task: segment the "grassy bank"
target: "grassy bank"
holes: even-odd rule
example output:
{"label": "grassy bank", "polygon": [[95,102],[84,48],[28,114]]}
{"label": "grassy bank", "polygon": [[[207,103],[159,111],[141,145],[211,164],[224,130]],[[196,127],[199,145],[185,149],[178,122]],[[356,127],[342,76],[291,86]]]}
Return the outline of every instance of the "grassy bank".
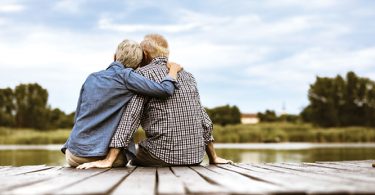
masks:
{"label": "grassy bank", "polygon": [[46,131],[39,131],[31,129],[16,129],[4,128],[0,128],[0,144],[60,144],[65,143],[70,133],[70,129],[62,129]]}
{"label": "grassy bank", "polygon": [[262,124],[250,125],[234,125],[222,127],[223,126],[215,126],[213,134],[215,138],[216,142],[226,143],[229,142],[235,143],[258,142],[313,142],[317,143],[338,142],[375,142],[375,128],[355,127],[331,128],[323,128],[315,127],[309,124],[278,123],[260,123]]}
{"label": "grassy bank", "polygon": [[[229,125],[224,127],[215,125],[213,134],[217,143],[247,143],[252,142],[256,143],[273,142],[313,142],[317,143],[338,142],[375,142],[375,128],[354,127],[336,128],[324,128],[314,127],[309,124],[276,123],[275,123],[260,123],[262,124],[250,125]],[[30,129],[20,129],[0,128],[0,144],[64,144],[70,133],[70,129],[64,129],[45,131],[38,131]],[[144,132],[140,130],[135,136],[136,143],[144,138]]]}

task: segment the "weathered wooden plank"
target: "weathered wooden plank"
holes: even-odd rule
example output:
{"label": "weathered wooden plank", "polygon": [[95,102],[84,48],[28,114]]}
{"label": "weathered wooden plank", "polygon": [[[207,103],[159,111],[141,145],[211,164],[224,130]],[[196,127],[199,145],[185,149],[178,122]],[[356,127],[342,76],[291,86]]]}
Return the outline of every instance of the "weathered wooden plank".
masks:
{"label": "weathered wooden plank", "polygon": [[281,171],[276,170],[266,169],[254,166],[253,164],[249,164],[239,163],[240,164],[236,164],[236,166],[245,166],[247,170],[248,169],[252,171],[264,173],[280,173]]}
{"label": "weathered wooden plank", "polygon": [[12,175],[0,177],[0,192],[5,191],[12,189],[14,189],[18,187],[30,185],[39,182],[44,181],[51,178],[56,175],[59,174],[59,170],[63,167],[52,167],[54,168],[39,171],[35,172],[32,172],[19,175]]}
{"label": "weathered wooden plank", "polygon": [[305,193],[312,194],[331,194],[329,193],[338,194],[336,193],[343,194],[350,193],[356,189],[350,186],[333,185],[330,183],[308,177],[304,177],[288,173],[276,172],[259,172],[247,169],[241,165],[234,166],[232,165],[219,165],[220,168],[228,169],[253,178],[282,186],[284,186],[289,192],[293,192],[297,194],[301,194]]}
{"label": "weathered wooden plank", "polygon": [[72,168],[63,168],[58,176],[54,177],[55,178],[50,179],[27,186],[8,191],[6,191],[6,194],[50,194],[77,183],[91,176],[95,175],[104,171],[106,171],[106,169],[97,169],[79,170]]}
{"label": "weathered wooden plank", "polygon": [[13,167],[9,166],[3,166],[0,170],[0,176],[1,174],[1,173],[11,169]]}
{"label": "weathered wooden plank", "polygon": [[[350,170],[356,170],[371,171],[375,172],[375,170],[372,166],[372,164],[368,163],[350,163],[332,162],[316,162],[318,163],[313,163],[311,164],[322,165],[330,165],[337,166],[332,168],[336,168]],[[308,163],[303,163],[306,164],[310,164]]]}
{"label": "weathered wooden plank", "polygon": [[12,166],[0,166],[0,171],[2,171],[2,170],[10,168]]}
{"label": "weathered wooden plank", "polygon": [[185,191],[183,183],[171,170],[171,169],[167,167],[162,167],[164,168],[157,168],[158,184],[157,193],[160,195],[170,195],[174,194],[176,195],[181,194],[185,194]]}
{"label": "weathered wooden plank", "polygon": [[374,162],[375,164],[375,160],[364,160],[360,161],[333,161],[335,162],[321,161],[315,163],[322,163],[327,164],[325,163],[334,164],[342,164],[350,166],[354,166],[362,168],[371,168],[369,169],[373,168],[372,165]]}
{"label": "weathered wooden plank", "polygon": [[69,168],[41,166],[9,167],[0,167],[0,194],[118,194],[230,194],[291,194],[295,193],[312,194],[375,194],[375,168],[368,168],[372,161],[346,161],[344,162],[293,163],[242,164],[210,166],[159,168],[146,168],[138,167],[130,175],[131,169],[126,168],[79,170]]}
{"label": "weathered wooden plank", "polygon": [[138,167],[116,187],[112,193],[112,194],[117,195],[129,194],[136,195],[151,195],[155,194],[156,182],[156,168],[147,167]]}
{"label": "weathered wooden plank", "polygon": [[229,190],[230,193],[241,194],[268,194],[274,192],[281,192],[285,190],[283,188],[272,184],[259,181],[246,177],[237,173],[225,170],[221,170],[220,172],[216,172],[211,170],[204,167],[191,167],[201,175],[209,180],[222,186]]}
{"label": "weathered wooden plank", "polygon": [[29,166],[13,167],[8,168],[5,170],[1,172],[0,171],[0,176],[4,176],[15,175],[28,173],[33,172],[40,171],[52,168],[53,167],[42,165],[37,165],[33,166]]}
{"label": "weathered wooden plank", "polygon": [[124,178],[130,173],[132,172],[134,168],[117,168],[115,169],[111,169],[88,178],[80,182],[67,187],[58,192],[52,193],[55,194],[107,194]]}
{"label": "weathered wooden plank", "polygon": [[[371,177],[375,176],[375,169],[371,167],[360,167],[353,165],[347,164],[343,164],[325,163],[302,163],[305,165],[316,167],[328,168],[331,169],[336,170],[340,170],[350,173],[348,172],[357,173],[361,173],[362,175],[366,175]],[[294,163],[283,163],[283,164],[295,166],[299,166],[298,164]]]}
{"label": "weathered wooden plank", "polygon": [[320,174],[332,176],[337,177],[341,179],[345,178],[354,182],[356,181],[359,182],[368,182],[375,183],[375,177],[365,174],[354,174],[357,172],[347,171],[349,170],[336,169],[320,166],[313,166],[310,164],[302,164],[296,165],[290,164],[292,165],[284,164],[268,164],[268,165],[287,168],[302,171],[311,172],[316,174]]}
{"label": "weathered wooden plank", "polygon": [[[371,183],[366,182],[358,181],[334,175],[331,174],[317,173],[311,170],[310,171],[303,169],[294,169],[286,167],[286,165],[274,164],[273,165],[267,164],[261,164],[257,165],[253,165],[262,168],[273,170],[282,171],[280,172],[286,173],[293,174],[301,176],[305,178],[310,178],[323,181],[337,186],[345,191],[354,191],[358,193],[365,193],[372,192],[375,190],[375,186],[372,186]],[[347,188],[347,186],[350,186],[355,188],[353,189]],[[241,166],[246,167],[246,164]]]}
{"label": "weathered wooden plank", "polygon": [[186,189],[187,189],[188,193],[197,194],[227,194],[228,190],[224,189],[224,188],[214,184],[210,183],[204,179],[198,174],[194,171],[188,167],[171,167],[172,170],[177,177],[183,182]]}

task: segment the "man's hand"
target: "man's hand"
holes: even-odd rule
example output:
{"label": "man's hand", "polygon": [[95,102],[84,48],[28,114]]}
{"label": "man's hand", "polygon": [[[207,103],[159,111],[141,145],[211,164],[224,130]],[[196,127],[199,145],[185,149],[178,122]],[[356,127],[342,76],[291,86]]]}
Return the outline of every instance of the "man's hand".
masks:
{"label": "man's hand", "polygon": [[233,164],[233,161],[224,159],[219,157],[216,157],[212,159],[212,161],[211,159],[209,163],[212,164]]}
{"label": "man's hand", "polygon": [[85,163],[80,165],[75,168],[77,169],[81,169],[98,168],[108,168],[112,167],[113,162],[107,161],[109,160],[103,159],[105,160],[100,160],[88,163]]}

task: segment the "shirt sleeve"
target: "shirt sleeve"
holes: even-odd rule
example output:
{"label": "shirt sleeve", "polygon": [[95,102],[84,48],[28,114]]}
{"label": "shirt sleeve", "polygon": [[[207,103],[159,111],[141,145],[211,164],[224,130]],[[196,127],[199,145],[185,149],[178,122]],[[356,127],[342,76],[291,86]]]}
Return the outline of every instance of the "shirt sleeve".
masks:
{"label": "shirt sleeve", "polygon": [[129,71],[125,77],[125,82],[128,89],[138,94],[144,95],[157,98],[166,98],[173,95],[175,88],[176,80],[171,77],[168,75],[159,83],[158,83],[147,78],[133,71]]}
{"label": "shirt sleeve", "polygon": [[135,95],[130,101],[124,110],[119,124],[116,131],[111,140],[110,147],[115,148],[128,148],[129,143],[130,143],[135,132],[138,128],[140,124],[141,119],[144,108],[145,102],[146,100],[144,96],[139,95]]}
{"label": "shirt sleeve", "polygon": [[209,143],[214,141],[214,137],[212,135],[213,128],[213,124],[205,109],[201,104],[200,97],[197,86],[197,84],[194,78],[192,78],[193,80],[194,85],[196,89],[196,95],[199,102],[199,104],[201,108],[201,112],[202,120],[201,120],[204,133],[203,131],[203,133],[204,141],[206,145]]}

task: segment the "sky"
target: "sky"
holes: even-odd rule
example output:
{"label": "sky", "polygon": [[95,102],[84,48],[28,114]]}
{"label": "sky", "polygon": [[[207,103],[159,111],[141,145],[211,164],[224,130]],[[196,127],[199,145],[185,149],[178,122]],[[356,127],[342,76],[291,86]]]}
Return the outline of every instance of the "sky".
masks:
{"label": "sky", "polygon": [[268,109],[295,114],[299,113],[308,104],[307,91],[318,75],[332,77],[338,74],[344,75],[349,71],[355,71],[358,75],[375,80],[375,1],[369,0],[215,0],[163,1],[115,0],[0,0],[0,88],[13,87],[21,83],[38,83],[49,91],[49,104],[68,112],[74,112],[82,84],[89,74],[106,68],[112,61],[116,46],[124,39],[130,39],[140,42],[147,33],[158,33],[166,37],[170,46],[170,60],[179,63],[196,78],[203,105],[210,108],[227,104],[238,106],[243,113],[254,113]]}

